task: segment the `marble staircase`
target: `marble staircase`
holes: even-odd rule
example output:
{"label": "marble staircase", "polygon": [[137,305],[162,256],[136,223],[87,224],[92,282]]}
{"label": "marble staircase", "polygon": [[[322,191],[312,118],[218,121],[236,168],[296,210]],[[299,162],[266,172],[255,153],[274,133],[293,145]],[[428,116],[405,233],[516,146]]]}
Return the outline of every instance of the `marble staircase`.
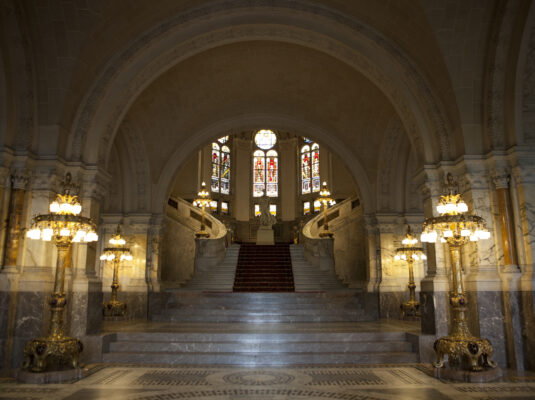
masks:
{"label": "marble staircase", "polygon": [[312,265],[305,259],[304,252],[304,246],[300,244],[290,246],[290,251],[292,262],[293,274],[295,289],[297,291],[324,291],[343,290],[347,287],[339,280],[334,271],[326,271]]}
{"label": "marble staircase", "polygon": [[232,244],[227,248],[225,257],[219,265],[201,270],[202,271],[195,271],[193,277],[181,287],[182,290],[193,291],[232,291],[234,282],[237,262],[240,249],[240,245],[236,244]]}
{"label": "marble staircase", "polygon": [[111,334],[102,361],[112,363],[167,364],[185,364],[208,365],[216,364],[235,365],[264,366],[327,364],[373,364],[418,362],[419,358],[405,332],[335,332],[340,328],[325,326],[323,330],[316,331],[308,328],[307,324],[292,325],[292,331],[281,331],[272,325],[268,329],[258,325],[252,330],[246,327],[238,328],[226,325],[221,329],[214,331],[205,327],[199,332],[120,332]]}
{"label": "marble staircase", "polygon": [[311,322],[345,322],[368,321],[372,319],[364,312],[358,292],[348,290],[344,292],[288,293],[202,293],[175,291],[167,293],[167,299],[160,312],[151,316],[152,321],[165,322],[199,322],[262,323]]}

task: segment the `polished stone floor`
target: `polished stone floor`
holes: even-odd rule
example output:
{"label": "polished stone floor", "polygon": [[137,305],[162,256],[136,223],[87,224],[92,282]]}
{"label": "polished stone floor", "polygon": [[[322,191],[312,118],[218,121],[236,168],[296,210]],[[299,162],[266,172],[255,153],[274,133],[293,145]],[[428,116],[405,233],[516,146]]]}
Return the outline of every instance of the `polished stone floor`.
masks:
{"label": "polished stone floor", "polygon": [[370,366],[325,366],[266,368],[179,366],[175,367],[163,366],[110,365],[97,364],[87,366],[84,379],[68,384],[31,385],[18,383],[12,379],[0,379],[0,399],[54,400],[59,399],[85,400],[96,399],[121,400],[131,399],[142,400],[205,399],[215,400],[240,399],[278,400],[282,399],[403,400],[446,399],[515,400],[535,398],[535,375],[519,376],[510,374],[498,382],[485,384],[453,383],[438,380],[430,376],[431,367],[421,364],[409,364]]}
{"label": "polished stone floor", "polygon": [[102,333],[121,332],[173,332],[177,333],[182,332],[186,333],[191,332],[203,332],[208,333],[212,332],[247,333],[280,333],[303,332],[316,333],[329,332],[405,332],[418,334],[420,331],[420,321],[388,320],[384,319],[382,320],[367,322],[343,322],[271,323],[196,323],[192,322],[184,323],[155,322],[117,321],[105,321],[102,328]]}

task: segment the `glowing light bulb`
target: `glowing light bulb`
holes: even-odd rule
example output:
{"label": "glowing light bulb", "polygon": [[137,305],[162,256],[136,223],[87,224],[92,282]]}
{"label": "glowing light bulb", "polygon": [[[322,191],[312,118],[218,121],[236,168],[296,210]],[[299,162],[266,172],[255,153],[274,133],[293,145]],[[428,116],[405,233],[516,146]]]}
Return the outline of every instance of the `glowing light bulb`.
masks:
{"label": "glowing light bulb", "polygon": [[58,213],[60,211],[60,207],[57,201],[55,201],[50,204],[49,209],[51,213]]}
{"label": "glowing light bulb", "polygon": [[103,261],[107,259],[107,258],[106,254],[102,254],[100,257],[100,260],[104,260]]}
{"label": "glowing light bulb", "polygon": [[412,257],[414,260],[419,260],[419,258],[417,254],[413,254]]}
{"label": "glowing light bulb", "polygon": [[396,261],[399,261],[400,260],[400,256],[398,255],[397,255],[394,257]]}
{"label": "glowing light bulb", "polygon": [[405,254],[403,254],[402,256],[401,254],[401,259],[404,260],[408,259],[407,258]]}
{"label": "glowing light bulb", "polygon": [[461,213],[467,212],[468,211],[468,207],[466,203],[462,202],[461,202],[457,204],[457,211]]}
{"label": "glowing light bulb", "polygon": [[74,213],[76,215],[80,214],[80,213],[82,209],[81,205],[78,203],[77,203],[72,206],[72,213]]}
{"label": "glowing light bulb", "polygon": [[422,260],[426,260],[427,258],[428,257],[424,254],[422,254],[421,257]]}
{"label": "glowing light bulb", "polygon": [[60,236],[65,237],[70,236],[70,232],[71,233],[70,229],[66,228],[62,228],[60,231]]}
{"label": "glowing light bulb", "polygon": [[451,230],[446,230],[443,232],[443,236],[446,237],[453,237],[453,231]]}
{"label": "glowing light bulb", "polygon": [[471,235],[471,231],[468,229],[462,229],[461,232],[461,236],[466,237]]}
{"label": "glowing light bulb", "polygon": [[446,206],[442,204],[438,204],[436,208],[437,208],[437,212],[440,214],[444,214],[447,210]]}

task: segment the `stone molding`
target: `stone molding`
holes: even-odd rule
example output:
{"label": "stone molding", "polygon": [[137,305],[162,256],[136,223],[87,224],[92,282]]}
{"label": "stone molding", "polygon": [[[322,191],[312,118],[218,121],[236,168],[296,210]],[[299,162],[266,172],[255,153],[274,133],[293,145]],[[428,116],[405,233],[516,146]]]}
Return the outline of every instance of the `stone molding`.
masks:
{"label": "stone molding", "polygon": [[[224,32],[212,32],[207,35],[197,37],[188,42],[184,40],[182,46],[167,54],[168,60],[158,59],[155,65],[136,75],[136,79],[131,80],[132,86],[123,91],[122,104],[111,106],[113,121],[120,120],[133,98],[156,76],[171,65],[190,55],[225,42],[241,40],[248,38],[277,38],[301,43],[331,53],[362,70],[376,82],[398,107],[398,113],[405,118],[404,124],[408,132],[417,132],[415,120],[408,105],[403,102],[403,97],[384,73],[349,48],[324,36],[294,28],[285,27],[281,28],[272,25],[268,27],[244,27],[234,26]],[[203,20],[207,15],[214,19],[222,12],[222,17],[238,16],[247,12],[248,1],[243,0],[230,3],[224,2],[203,7],[180,14],[160,25],[141,37],[122,53],[117,55],[101,74],[79,110],[75,124],[74,136],[70,144],[71,158],[78,159],[83,158],[81,150],[99,106],[110,91],[112,83],[145,50],[150,48],[156,42],[171,35],[177,29],[188,28]],[[449,130],[441,111],[441,107],[421,74],[401,49],[369,27],[331,10],[302,1],[289,2],[278,0],[266,2],[271,11],[276,7],[283,9],[289,14],[293,14],[300,18],[316,19],[321,18],[337,24],[342,24],[357,34],[364,35],[382,49],[404,69],[406,76],[419,92],[418,98],[424,102],[424,108],[435,125],[431,130],[439,139],[442,159],[450,159],[452,152],[449,143],[454,141],[448,135]],[[108,121],[105,133],[99,142],[100,150],[99,159],[106,159],[102,152],[113,138],[117,128],[113,122]],[[412,141],[422,154],[423,150],[421,138],[415,136]],[[253,12],[257,12],[264,2],[260,2]],[[387,81],[391,87],[384,87]]]}
{"label": "stone molding", "polygon": [[485,79],[486,91],[485,95],[486,105],[485,109],[486,117],[484,122],[493,149],[503,149],[507,144],[506,140],[505,125],[504,104],[508,55],[511,50],[511,39],[515,25],[515,19],[519,6],[520,1],[516,0],[497,2],[495,13],[491,26],[491,38],[488,46],[491,52]]}

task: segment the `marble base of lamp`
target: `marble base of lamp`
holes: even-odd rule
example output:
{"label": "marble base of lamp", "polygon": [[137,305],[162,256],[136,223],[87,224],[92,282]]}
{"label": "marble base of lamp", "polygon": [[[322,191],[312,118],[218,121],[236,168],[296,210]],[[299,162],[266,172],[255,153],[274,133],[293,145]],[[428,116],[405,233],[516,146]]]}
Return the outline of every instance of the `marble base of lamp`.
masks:
{"label": "marble base of lamp", "polygon": [[502,377],[503,373],[500,368],[486,368],[481,371],[469,371],[462,369],[451,368],[445,367],[447,368],[435,368],[434,373],[435,378],[462,382],[475,383],[482,383],[491,382],[496,380]]}
{"label": "marble base of lamp", "polygon": [[260,226],[257,231],[257,235],[256,244],[259,245],[273,245],[275,244],[274,239],[274,232],[271,226]]}
{"label": "marble base of lamp", "polygon": [[420,304],[417,302],[409,300],[410,301],[405,302],[400,305],[401,317],[402,319],[409,320],[416,320],[420,319],[420,313],[419,308]]}
{"label": "marble base of lamp", "polygon": [[81,368],[76,368],[72,369],[59,371],[35,372],[31,372],[23,369],[16,370],[15,377],[19,382],[29,384],[40,384],[67,383],[79,380],[84,377],[84,370]]}
{"label": "marble base of lamp", "polygon": [[127,305],[123,302],[115,300],[111,300],[103,304],[103,316],[107,318],[114,318],[112,319],[120,318],[124,318],[126,314],[127,309]]}
{"label": "marble base of lamp", "polygon": [[79,365],[79,358],[80,354],[83,350],[83,343],[78,339],[64,336],[58,337],[47,337],[35,339],[27,343],[24,348],[24,353],[25,361],[22,369],[34,372],[43,372],[48,370],[53,371],[59,371],[69,369],[76,369]]}

